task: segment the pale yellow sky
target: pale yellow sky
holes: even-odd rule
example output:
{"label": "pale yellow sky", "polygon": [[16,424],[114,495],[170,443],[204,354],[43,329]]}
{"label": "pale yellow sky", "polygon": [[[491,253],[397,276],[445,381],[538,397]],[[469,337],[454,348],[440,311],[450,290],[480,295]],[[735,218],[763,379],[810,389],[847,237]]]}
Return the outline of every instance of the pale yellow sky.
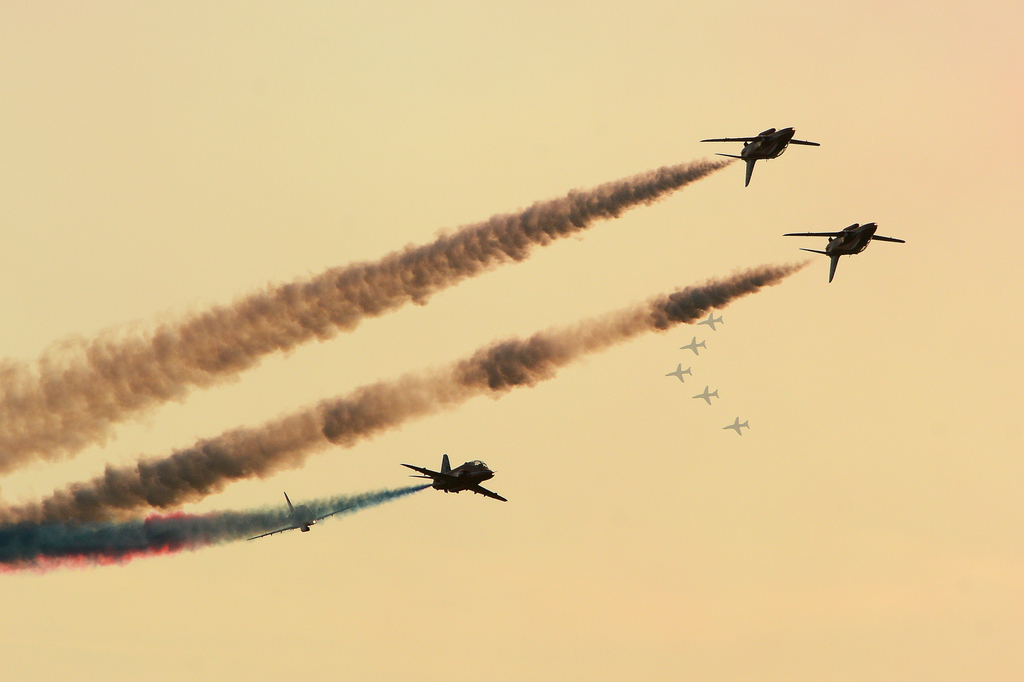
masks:
{"label": "pale yellow sky", "polygon": [[[359,386],[452,361],[493,340],[568,324],[740,268],[799,260],[820,242],[780,236],[873,221],[906,244],[877,244],[841,263],[831,285],[824,256],[782,284],[727,307],[719,331],[686,327],[641,338],[567,367],[553,380],[494,400],[478,399],[269,478],[234,485],[187,510],[244,509],[296,500],[406,485],[402,461],[435,468],[446,451],[455,463],[480,458],[498,472],[489,485],[510,502],[428,491],[297,533],[110,567],[2,574],[4,679],[262,680],[330,676],[360,679],[1008,680],[1024,676],[1024,505],[1021,431],[1023,173],[1013,147],[1024,114],[1024,12],[1018,4],[718,3],[712,6],[591,2],[484,7],[476,3],[274,4],[4,4],[0,9],[0,190],[5,261],[0,271],[0,348],[7,360],[26,363],[69,336],[130,335],[259,289],[432,240],[438,232],[649,169],[736,149],[697,141],[792,125],[820,148],[797,147],[757,168],[749,188],[734,165],[666,199],[583,233],[331,340],[268,359],[237,381],[189,396],[116,428],[114,439],[65,462],[27,466],[0,481],[4,503],[26,502],[144,456],[159,457],[235,426],[253,425]],[[684,385],[663,376],[680,362],[694,371]],[[722,396],[712,407],[691,398],[707,384]],[[679,348],[694,335],[708,343],[698,358]],[[720,428],[738,417],[751,423],[742,438]]]}

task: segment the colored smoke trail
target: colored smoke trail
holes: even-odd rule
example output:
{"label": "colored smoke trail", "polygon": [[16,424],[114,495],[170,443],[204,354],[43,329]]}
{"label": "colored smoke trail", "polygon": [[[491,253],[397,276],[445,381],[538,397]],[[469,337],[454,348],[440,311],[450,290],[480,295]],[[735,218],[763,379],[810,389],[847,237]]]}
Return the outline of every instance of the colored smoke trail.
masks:
{"label": "colored smoke trail", "polygon": [[665,331],[677,324],[699,320],[712,308],[721,309],[731,301],[777,283],[807,265],[803,263],[752,268],[723,279],[708,281],[572,327],[537,333],[531,337],[495,343],[441,370],[361,387],[347,396],[322,402],[316,406],[256,428],[233,430],[161,459],[146,459],[124,468],[107,467],[104,474],[88,482],[71,485],[38,503],[0,508],[0,523],[27,521],[35,523],[112,520],[148,508],[172,508],[219,491],[232,481],[265,476],[283,468],[301,466],[309,455],[333,444],[347,447],[408,421],[458,404],[478,395],[500,396],[517,386],[530,386],[554,376],[558,368],[578,358],[650,331]]}
{"label": "colored smoke trail", "polygon": [[[174,514],[118,523],[80,523],[35,524],[24,522],[0,527],[0,570],[43,569],[80,565],[123,564],[135,558],[173,553],[185,550],[194,550],[244,539],[291,525],[293,521],[287,508],[236,512],[228,511],[200,515]],[[349,513],[406,496],[430,486],[420,485],[391,490],[384,490],[352,496],[341,496],[305,503],[317,518],[334,511],[339,514]]]}
{"label": "colored smoke trail", "polygon": [[411,302],[423,304],[435,293],[504,263],[525,260],[534,248],[587,229],[595,220],[614,218],[629,208],[649,204],[727,165],[732,161],[704,160],[660,169],[532,205],[521,212],[495,216],[483,222],[467,226],[427,244],[392,253],[378,261],[331,269],[312,279],[279,286],[171,324],[140,338],[101,338],[90,341],[65,342],[46,352],[34,363],[0,362],[0,474],[37,458],[56,459],[106,439],[113,425],[169,400],[182,399],[192,388],[214,385],[255,365],[263,356],[316,339],[329,339],[340,330],[352,331],[364,318],[378,316]]}

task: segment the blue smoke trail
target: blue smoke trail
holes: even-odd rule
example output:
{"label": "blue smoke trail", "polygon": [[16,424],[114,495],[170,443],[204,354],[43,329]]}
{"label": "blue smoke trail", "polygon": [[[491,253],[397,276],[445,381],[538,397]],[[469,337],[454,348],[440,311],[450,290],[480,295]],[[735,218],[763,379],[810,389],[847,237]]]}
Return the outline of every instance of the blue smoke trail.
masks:
{"label": "blue smoke trail", "polygon": [[[119,523],[71,523],[37,524],[25,522],[0,526],[0,570],[45,569],[79,565],[123,564],[137,557],[166,554],[240,540],[285,527],[294,522],[288,508],[240,512],[228,511],[197,515],[178,513]],[[352,512],[406,496],[430,486],[422,485],[349,496],[338,496],[305,503],[316,518],[331,513],[341,514]]]}

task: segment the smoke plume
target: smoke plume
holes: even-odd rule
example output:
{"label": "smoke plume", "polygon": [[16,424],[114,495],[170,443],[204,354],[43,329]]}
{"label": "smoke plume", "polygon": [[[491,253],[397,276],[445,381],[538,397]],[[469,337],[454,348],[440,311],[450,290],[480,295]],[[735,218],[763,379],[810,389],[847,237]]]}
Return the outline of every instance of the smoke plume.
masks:
{"label": "smoke plume", "polygon": [[313,339],[329,339],[340,330],[351,331],[366,317],[378,316],[411,302],[423,305],[434,293],[505,262],[525,260],[534,248],[586,229],[595,220],[616,217],[629,208],[651,203],[727,165],[730,161],[706,160],[659,169],[552,200],[539,202],[519,213],[501,215],[462,228],[425,245],[394,252],[377,261],[332,269],[310,280],[278,286],[157,329],[139,338],[102,337],[91,341],[67,341],[45,352],[34,365],[7,361],[0,363],[0,474],[35,458],[56,459],[106,439],[112,425],[164,402],[183,398],[191,388],[208,386],[250,368],[270,352],[285,351]]}
{"label": "smoke plume", "polygon": [[479,395],[498,397],[516,386],[532,386],[555,375],[557,369],[582,356],[622,342],[645,332],[666,330],[678,324],[697,320],[713,308],[719,309],[738,298],[777,283],[805,266],[806,262],[781,266],[763,266],[657,297],[639,305],[567,328],[537,333],[531,337],[498,342],[440,370],[361,387],[349,394],[255,428],[234,430],[158,460],[145,459],[130,467],[107,467],[104,474],[86,483],[73,484],[39,503],[0,509],[0,522],[51,523],[73,521],[102,521],[120,518],[144,508],[164,509],[195,501],[223,489],[230,481],[266,476],[280,469],[301,466],[308,456],[333,444],[347,447],[417,417],[427,415]]}
{"label": "smoke plume", "polygon": [[[125,563],[135,558],[199,549],[213,545],[241,540],[289,526],[294,523],[287,508],[242,512],[223,512],[200,515],[175,514],[117,523],[62,523],[41,525],[25,522],[0,527],[0,569],[43,569],[88,564]],[[405,496],[430,486],[420,485],[391,490],[385,490],[352,496],[342,496],[305,503],[317,518],[332,513],[349,513]]]}

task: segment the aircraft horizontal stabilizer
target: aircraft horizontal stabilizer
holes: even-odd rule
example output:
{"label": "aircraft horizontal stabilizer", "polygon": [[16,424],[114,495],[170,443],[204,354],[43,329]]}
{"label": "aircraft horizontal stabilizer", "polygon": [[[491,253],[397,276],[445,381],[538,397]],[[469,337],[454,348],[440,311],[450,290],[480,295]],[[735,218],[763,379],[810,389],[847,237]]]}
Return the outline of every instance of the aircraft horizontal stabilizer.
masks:
{"label": "aircraft horizontal stabilizer", "polygon": [[419,473],[421,475],[410,475],[410,477],[423,478],[431,479],[436,481],[440,480],[452,482],[457,482],[460,480],[458,476],[453,475],[449,473],[431,471],[431,470],[403,463],[401,465],[411,469]]}
{"label": "aircraft horizontal stabilizer", "polygon": [[738,155],[729,154],[721,153],[716,154],[725,157],[733,158],[738,159],[742,159],[742,157]]}
{"label": "aircraft horizontal stabilizer", "polygon": [[906,243],[905,240],[877,235],[873,235],[871,240],[876,240],[889,242],[900,243]]}
{"label": "aircraft horizontal stabilizer", "polygon": [[794,144],[812,146],[820,146],[820,143],[815,142],[792,139],[789,143]]}
{"label": "aircraft horizontal stabilizer", "polygon": [[423,478],[433,479],[435,474],[438,472],[433,472],[427,469],[407,464],[403,464],[401,465],[415,471],[420,475],[410,475],[410,477],[414,477]]}
{"label": "aircraft horizontal stabilizer", "polygon": [[827,252],[821,250],[817,250],[805,248],[801,248],[800,250],[816,253],[824,255],[828,255]]}

